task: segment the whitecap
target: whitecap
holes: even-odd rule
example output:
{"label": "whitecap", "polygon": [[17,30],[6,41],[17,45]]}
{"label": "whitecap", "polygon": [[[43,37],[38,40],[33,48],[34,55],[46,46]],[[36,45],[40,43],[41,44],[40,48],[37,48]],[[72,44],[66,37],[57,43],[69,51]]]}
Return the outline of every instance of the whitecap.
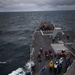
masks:
{"label": "whitecap", "polygon": [[0,62],[0,64],[6,64],[8,62]]}
{"label": "whitecap", "polygon": [[7,75],[26,75],[25,70],[24,72],[23,68],[18,68],[17,70],[13,71],[11,71],[13,72]]}

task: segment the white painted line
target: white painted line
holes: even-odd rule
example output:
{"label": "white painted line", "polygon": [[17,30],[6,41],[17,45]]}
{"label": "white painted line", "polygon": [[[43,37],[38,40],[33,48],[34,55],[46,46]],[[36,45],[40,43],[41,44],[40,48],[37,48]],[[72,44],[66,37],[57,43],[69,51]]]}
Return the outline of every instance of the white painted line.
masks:
{"label": "white painted line", "polygon": [[41,29],[40,31],[42,35],[44,35]]}

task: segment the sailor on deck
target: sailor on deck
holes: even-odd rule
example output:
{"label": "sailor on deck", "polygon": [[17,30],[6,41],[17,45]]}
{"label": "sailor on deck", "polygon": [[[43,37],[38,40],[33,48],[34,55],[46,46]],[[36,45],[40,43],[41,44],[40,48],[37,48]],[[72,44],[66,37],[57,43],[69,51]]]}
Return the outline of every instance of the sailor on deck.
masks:
{"label": "sailor on deck", "polygon": [[36,58],[41,58],[41,54],[42,53],[38,52],[38,57]]}
{"label": "sailor on deck", "polygon": [[52,52],[52,50],[49,50],[49,54],[53,53]]}
{"label": "sailor on deck", "polygon": [[43,73],[46,69],[46,67],[44,67],[41,69],[41,73]]}
{"label": "sailor on deck", "polygon": [[63,60],[63,58],[60,58],[59,60],[59,64],[62,64]]}
{"label": "sailor on deck", "polygon": [[69,34],[67,34],[67,40],[69,40]]}
{"label": "sailor on deck", "polygon": [[40,53],[43,54],[43,48],[40,48]]}
{"label": "sailor on deck", "polygon": [[54,65],[54,74],[56,75],[58,66],[58,62],[57,61]]}
{"label": "sailor on deck", "polygon": [[49,55],[47,53],[46,55],[46,59],[48,60],[49,59]]}
{"label": "sailor on deck", "polygon": [[58,74],[60,74],[62,69],[62,64],[60,62],[58,65]]}
{"label": "sailor on deck", "polygon": [[53,64],[53,61],[50,61],[49,65],[49,69],[52,73]]}

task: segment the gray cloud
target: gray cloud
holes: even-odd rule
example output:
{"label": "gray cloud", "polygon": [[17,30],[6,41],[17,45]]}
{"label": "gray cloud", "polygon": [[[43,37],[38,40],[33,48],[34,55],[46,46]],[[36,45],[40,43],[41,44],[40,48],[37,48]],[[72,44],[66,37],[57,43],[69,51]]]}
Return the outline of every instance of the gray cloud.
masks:
{"label": "gray cloud", "polygon": [[11,11],[16,10],[22,10],[31,11],[34,10],[32,11],[39,10],[63,10],[65,7],[65,11],[67,8],[68,10],[71,9],[75,10],[75,0],[0,0],[0,11],[4,10],[2,11],[8,11],[9,9],[9,11],[13,10]]}

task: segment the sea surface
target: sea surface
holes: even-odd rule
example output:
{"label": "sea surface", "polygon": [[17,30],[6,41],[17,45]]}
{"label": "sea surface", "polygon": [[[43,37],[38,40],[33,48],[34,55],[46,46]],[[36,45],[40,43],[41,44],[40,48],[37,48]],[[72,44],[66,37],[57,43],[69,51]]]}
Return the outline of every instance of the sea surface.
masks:
{"label": "sea surface", "polygon": [[7,75],[19,68],[23,67],[25,64],[29,59],[30,46],[32,42],[32,36],[35,30],[40,24],[43,21],[52,21],[55,25],[64,27],[65,28],[71,30],[75,32],[75,11],[41,11],[37,12],[1,12],[0,15],[0,75]]}

